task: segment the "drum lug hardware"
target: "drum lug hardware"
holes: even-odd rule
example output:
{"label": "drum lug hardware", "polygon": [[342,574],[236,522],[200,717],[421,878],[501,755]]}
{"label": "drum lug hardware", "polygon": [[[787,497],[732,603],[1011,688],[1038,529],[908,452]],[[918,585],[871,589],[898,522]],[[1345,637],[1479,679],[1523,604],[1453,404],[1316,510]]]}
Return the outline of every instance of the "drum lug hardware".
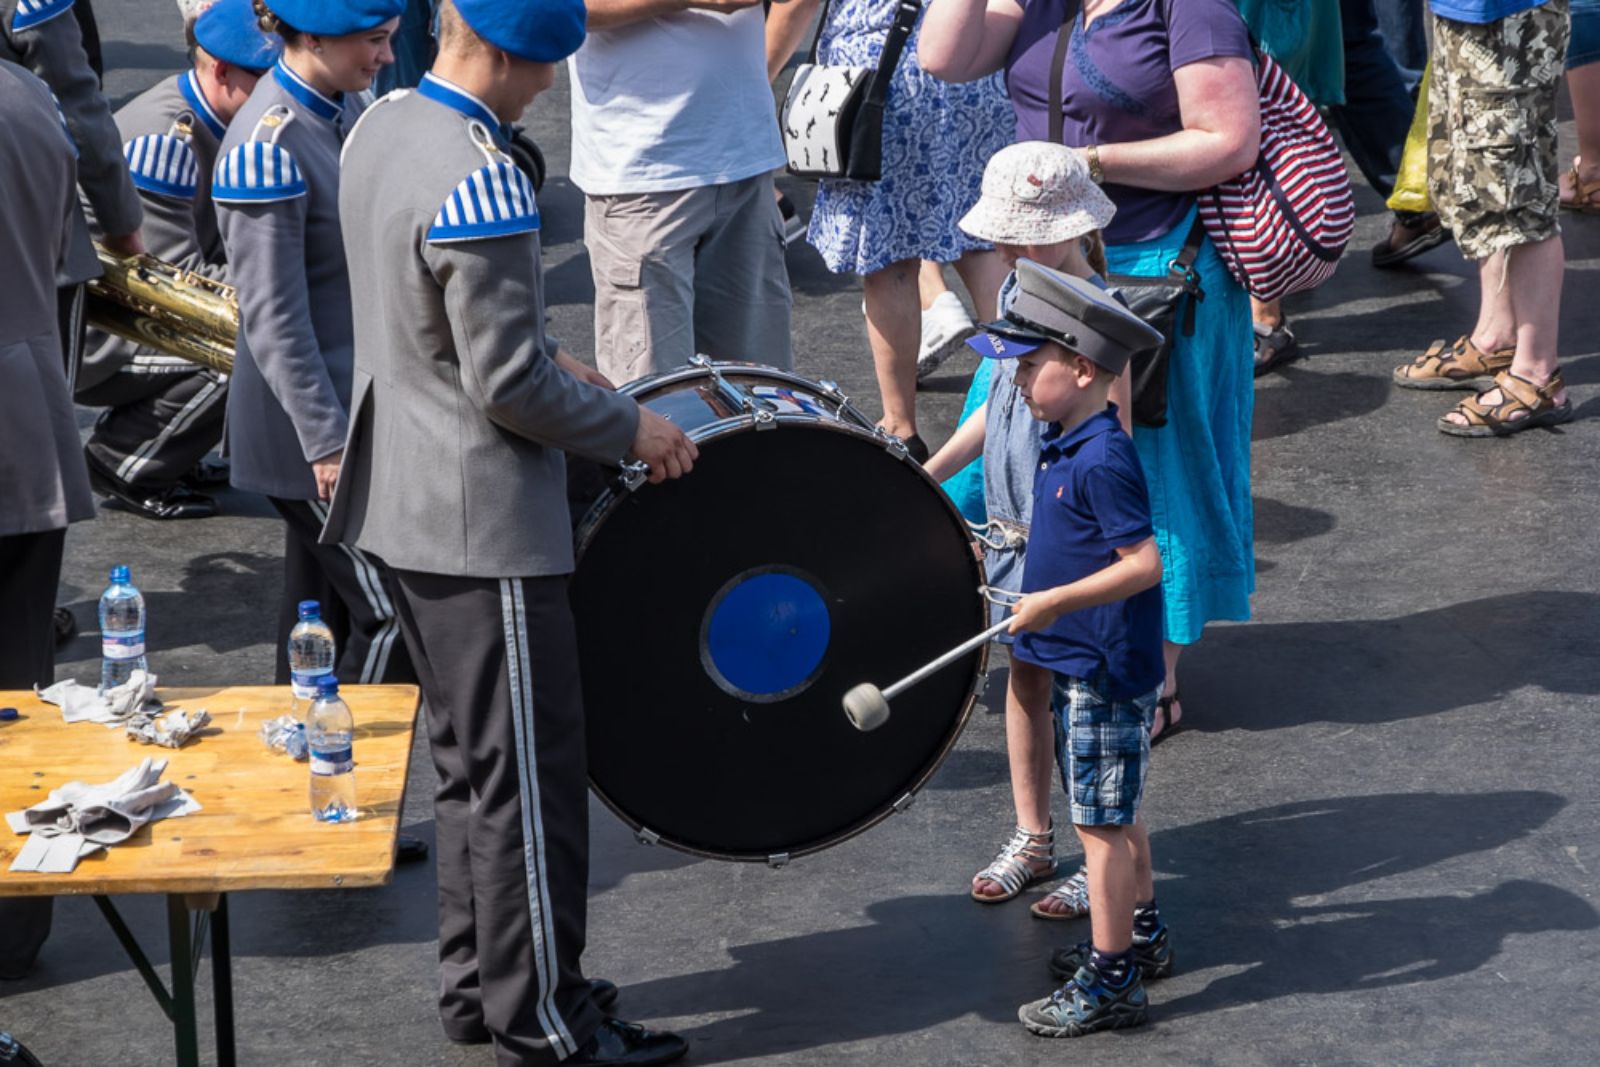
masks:
{"label": "drum lug hardware", "polygon": [[646,828],[641,827],[634,835],[639,844],[647,846],[653,846],[659,843],[660,839],[660,835],[653,831]]}
{"label": "drum lug hardware", "polygon": [[757,408],[752,412],[756,431],[762,431],[776,428],[778,424],[776,417],[772,411],[762,408]]}
{"label": "drum lug hardware", "polygon": [[707,368],[711,367],[714,361],[707,354],[695,354],[689,360],[690,365],[703,368]]}
{"label": "drum lug hardware", "polygon": [[893,811],[897,813],[903,813],[911,807],[915,799],[914,793],[907,793],[897,800],[892,806]]}
{"label": "drum lug hardware", "polygon": [[903,461],[909,460],[909,453],[905,442],[900,438],[884,433],[884,447],[892,456]]}
{"label": "drum lug hardware", "polygon": [[986,674],[980,676],[974,686],[973,695],[976,698],[981,698],[987,690],[989,679],[988,675]]}
{"label": "drum lug hardware", "polygon": [[649,474],[649,466],[641,461],[625,461],[621,466],[621,475],[620,482],[623,490],[631,493],[648,480]]}
{"label": "drum lug hardware", "polygon": [[778,869],[787,865],[790,859],[790,853],[785,852],[768,855],[766,862],[771,869]]}

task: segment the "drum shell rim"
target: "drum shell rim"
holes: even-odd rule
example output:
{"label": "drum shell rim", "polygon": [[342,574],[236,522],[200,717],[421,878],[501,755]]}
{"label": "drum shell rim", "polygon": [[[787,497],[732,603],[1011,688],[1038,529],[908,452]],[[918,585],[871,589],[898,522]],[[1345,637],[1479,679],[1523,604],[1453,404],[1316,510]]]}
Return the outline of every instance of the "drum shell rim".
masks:
{"label": "drum shell rim", "polygon": [[[618,806],[589,775],[589,790],[644,843],[661,844],[683,854],[721,861],[772,864],[821,852],[872,829],[891,816],[905,810],[940,769],[966,729],[986,681],[990,649],[987,641],[978,651],[978,661],[960,712],[935,757],[894,803],[853,826],[786,853],[766,855],[699,848],[658,833]],[[767,433],[791,423],[844,434],[892,452],[894,440],[845,421],[844,411],[856,412],[845,400],[833,421],[808,414],[777,414],[762,429],[755,414],[747,413],[706,424],[690,435],[698,446],[742,433]],[[922,466],[901,452],[899,458],[935,490],[953,524],[973,551],[972,562],[978,583],[974,598],[977,617],[973,633],[988,626],[988,602],[980,592],[987,582],[986,564],[973,531],[938,482]],[[590,542],[612,512],[645,485],[629,491],[613,482],[593,503],[580,522],[575,537],[574,576],[579,571]],[[747,368],[815,390],[817,382],[755,364],[715,364],[710,367],[688,367],[628,383],[619,391],[626,392],[641,383],[658,386],[711,375],[713,368]]]}

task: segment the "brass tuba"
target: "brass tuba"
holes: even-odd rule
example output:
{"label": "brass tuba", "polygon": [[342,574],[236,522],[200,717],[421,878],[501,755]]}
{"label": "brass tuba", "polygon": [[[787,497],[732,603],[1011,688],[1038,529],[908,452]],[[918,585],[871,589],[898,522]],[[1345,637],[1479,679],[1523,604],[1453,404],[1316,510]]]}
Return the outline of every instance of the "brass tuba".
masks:
{"label": "brass tuba", "polygon": [[89,325],[165,353],[180,357],[225,374],[232,373],[239,319],[235,288],[147,255],[120,257],[97,244],[96,249],[105,274],[88,284],[85,314]]}

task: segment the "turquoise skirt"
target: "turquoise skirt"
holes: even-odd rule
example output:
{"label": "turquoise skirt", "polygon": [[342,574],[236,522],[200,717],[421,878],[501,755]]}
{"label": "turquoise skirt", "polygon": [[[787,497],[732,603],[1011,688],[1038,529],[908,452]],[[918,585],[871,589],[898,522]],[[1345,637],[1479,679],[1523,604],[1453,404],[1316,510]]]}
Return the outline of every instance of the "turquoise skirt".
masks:
{"label": "turquoise skirt", "polygon": [[[1196,309],[1194,336],[1177,338],[1169,368],[1167,425],[1158,429],[1135,427],[1134,440],[1148,482],[1155,533],[1164,568],[1165,638],[1177,644],[1194,644],[1207,621],[1247,619],[1255,581],[1250,474],[1250,452],[1253,399],[1252,327],[1248,296],[1228,272],[1208,238],[1196,262],[1205,296]],[[1193,211],[1167,233],[1151,240],[1106,248],[1111,273],[1160,277],[1180,250],[1192,223]]]}

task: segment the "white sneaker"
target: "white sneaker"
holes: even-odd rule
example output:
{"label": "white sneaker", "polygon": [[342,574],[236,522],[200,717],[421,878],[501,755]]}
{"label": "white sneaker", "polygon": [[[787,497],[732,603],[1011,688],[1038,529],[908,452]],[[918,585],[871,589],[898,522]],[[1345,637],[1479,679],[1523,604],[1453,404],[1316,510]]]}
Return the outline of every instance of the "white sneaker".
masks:
{"label": "white sneaker", "polygon": [[952,355],[959,351],[967,339],[977,333],[977,328],[959,298],[953,293],[947,291],[936,297],[931,306],[921,313],[921,342],[917,362],[916,378],[920,381],[932,374]]}

